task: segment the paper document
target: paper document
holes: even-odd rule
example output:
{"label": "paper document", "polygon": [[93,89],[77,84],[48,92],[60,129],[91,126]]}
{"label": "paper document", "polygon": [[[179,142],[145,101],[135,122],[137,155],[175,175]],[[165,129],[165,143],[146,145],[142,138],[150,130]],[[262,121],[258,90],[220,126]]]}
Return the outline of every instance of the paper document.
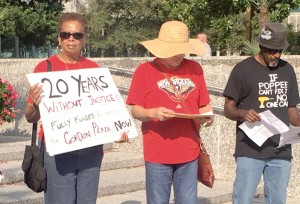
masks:
{"label": "paper document", "polygon": [[276,134],[281,134],[285,132],[289,131],[289,127],[274,115],[270,110],[267,110],[258,114],[261,116],[261,121],[258,121],[253,123],[245,122],[238,126],[246,133],[247,136],[259,146],[260,146],[270,137],[271,137]]}
{"label": "paper document", "polygon": [[205,113],[199,114],[188,114],[178,113],[174,113],[173,115],[178,118],[184,118],[191,119],[205,117],[213,117],[214,115],[212,111],[210,111]]}
{"label": "paper document", "polygon": [[280,137],[280,141],[278,147],[276,148],[279,148],[285,145],[285,144],[289,144],[300,143],[300,127],[291,127],[289,130],[289,131],[282,133]]}

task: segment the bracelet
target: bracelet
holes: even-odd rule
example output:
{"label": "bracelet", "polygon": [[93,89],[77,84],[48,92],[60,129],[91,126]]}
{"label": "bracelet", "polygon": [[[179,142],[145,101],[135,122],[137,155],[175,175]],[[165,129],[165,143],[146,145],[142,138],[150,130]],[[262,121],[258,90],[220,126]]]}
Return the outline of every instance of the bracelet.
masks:
{"label": "bracelet", "polygon": [[38,113],[39,113],[39,109],[38,111],[34,106],[35,106],[32,102],[32,107],[35,112]]}

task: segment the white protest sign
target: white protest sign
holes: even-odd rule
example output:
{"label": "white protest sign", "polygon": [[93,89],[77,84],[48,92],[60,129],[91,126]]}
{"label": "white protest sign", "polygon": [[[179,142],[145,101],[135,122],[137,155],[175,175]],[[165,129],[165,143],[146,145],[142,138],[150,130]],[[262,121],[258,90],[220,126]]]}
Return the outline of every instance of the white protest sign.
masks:
{"label": "white protest sign", "polygon": [[113,80],[108,68],[93,68],[91,69],[86,69],[63,71],[36,73],[27,74],[26,76],[31,86],[38,83],[43,85],[43,92],[41,96],[41,101],[39,105],[40,113],[45,135],[46,147],[50,155],[55,155],[80,149],[116,141],[120,138],[122,132],[126,132],[130,138],[135,137],[138,135],[134,122],[130,115],[122,98]]}

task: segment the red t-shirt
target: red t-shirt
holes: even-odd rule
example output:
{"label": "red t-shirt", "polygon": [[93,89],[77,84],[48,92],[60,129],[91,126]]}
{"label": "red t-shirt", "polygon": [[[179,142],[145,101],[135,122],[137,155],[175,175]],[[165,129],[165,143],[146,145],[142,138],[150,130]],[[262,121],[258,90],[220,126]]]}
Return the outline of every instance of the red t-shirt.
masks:
{"label": "red t-shirt", "polygon": [[[51,62],[51,71],[55,71],[72,70],[88,68],[99,68],[100,66],[96,63],[90,60],[83,57],[80,57],[80,61],[74,64],[65,63],[58,58],[56,54],[52,56],[47,59]],[[35,67],[34,72],[35,73],[43,72],[47,72],[47,63],[44,59],[44,61],[42,61]],[[40,126],[39,137],[42,138],[43,134],[43,129],[42,125]],[[31,103],[33,103],[32,102],[30,98],[28,98],[28,102]]]}
{"label": "red t-shirt", "polygon": [[[147,109],[161,107],[165,107],[179,113],[199,113],[199,107],[206,105],[210,102],[208,91],[204,79],[202,67],[195,61],[184,59],[180,68],[172,70],[167,68],[160,64],[167,72],[167,76],[155,68],[148,62],[140,65],[136,70],[133,77],[126,103],[129,105],[138,105]],[[189,162],[196,159],[199,153],[199,140],[190,119],[173,118],[166,121],[159,121],[155,119],[142,123],[142,127],[144,151],[144,157],[145,161],[168,164]],[[173,89],[166,77],[169,77],[175,86],[180,91],[184,104],[176,97]],[[154,60],[159,63],[157,59]]]}

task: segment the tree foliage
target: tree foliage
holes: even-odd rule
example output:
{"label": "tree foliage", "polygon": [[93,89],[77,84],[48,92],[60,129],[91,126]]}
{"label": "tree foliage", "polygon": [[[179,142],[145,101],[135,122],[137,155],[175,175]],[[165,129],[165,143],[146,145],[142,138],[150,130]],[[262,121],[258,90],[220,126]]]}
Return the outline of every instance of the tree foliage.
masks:
{"label": "tree foliage", "polygon": [[225,17],[232,14],[237,14],[244,11],[248,7],[243,4],[238,3],[241,1],[229,0],[170,0],[163,1],[163,5],[160,9],[160,18],[167,20],[172,19],[179,20],[187,24],[193,33],[196,33],[203,30],[210,28],[214,19],[224,18]]}
{"label": "tree foliage", "polygon": [[[159,13],[161,18],[165,20],[174,19],[180,20],[186,23],[191,30],[192,35],[204,30],[210,34],[210,42],[213,48],[225,52],[226,48],[230,53],[238,51],[246,39],[246,25],[252,25],[253,34],[256,34],[258,29],[263,27],[267,21],[278,22],[282,22],[290,13],[291,9],[300,8],[300,0],[164,0]],[[252,12],[254,15],[251,22],[246,21],[246,16],[242,16],[248,8],[252,8]]]}
{"label": "tree foliage", "polygon": [[100,49],[106,49],[115,48],[115,51],[122,52],[127,49],[132,49],[139,50],[138,42],[152,37],[157,34],[161,22],[158,18],[157,10],[160,5],[160,1],[158,0],[95,0],[87,14],[90,28],[89,37],[92,51],[96,51]]}
{"label": "tree foliage", "polygon": [[28,46],[34,45],[38,47],[48,43],[54,43],[57,37],[56,31],[57,23],[57,19],[58,15],[62,12],[63,8],[63,0],[0,0],[0,8],[4,8],[8,10],[5,14],[5,16],[0,23],[0,35],[8,37],[18,36],[20,41],[23,45]]}
{"label": "tree foliage", "polygon": [[242,49],[244,42],[246,38],[246,26],[245,28],[246,21],[246,17],[245,13],[241,13],[237,15],[230,15],[223,18],[219,18],[212,21],[211,29],[208,30],[210,38],[210,42],[212,49],[216,51],[218,50],[223,55],[232,55],[233,53],[237,53]]}
{"label": "tree foliage", "polygon": [[[209,39],[213,50],[218,50],[232,53],[240,50],[243,43],[245,41],[246,25],[252,25],[253,35],[257,35],[259,28],[263,26],[267,21],[280,22],[288,16],[291,10],[300,7],[300,0],[162,0],[90,0],[88,10],[82,8],[81,12],[85,13],[89,22],[90,31],[89,36],[89,43],[93,52],[98,52],[101,50],[111,50],[121,53],[127,50],[145,51],[143,47],[139,45],[140,41],[156,38],[160,27],[163,22],[170,20],[179,20],[185,22],[190,29],[191,37],[194,37],[198,32],[205,31],[209,33]],[[18,36],[22,45],[27,46],[35,45],[37,47],[50,43],[55,45],[57,42],[57,19],[59,15],[63,10],[63,3],[72,0],[0,0],[0,34],[4,43],[6,37],[11,37]],[[247,21],[245,11],[251,8],[254,15],[251,22]],[[297,39],[297,36],[291,36],[291,39]]]}
{"label": "tree foliage", "polygon": [[244,12],[248,7],[252,5],[255,13],[266,12],[270,17],[271,21],[281,21],[289,15],[291,9],[299,8],[300,4],[300,0],[165,0],[160,10],[160,14],[161,18],[166,19],[177,19],[182,21],[188,24],[190,28],[195,29],[204,29],[211,28],[212,20],[226,17],[234,14],[238,14]]}

